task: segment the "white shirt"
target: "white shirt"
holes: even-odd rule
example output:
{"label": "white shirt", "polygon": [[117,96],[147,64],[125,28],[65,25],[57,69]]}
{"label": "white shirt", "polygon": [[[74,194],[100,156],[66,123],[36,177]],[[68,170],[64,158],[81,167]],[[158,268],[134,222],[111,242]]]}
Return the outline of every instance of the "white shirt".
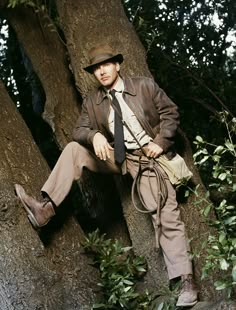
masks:
{"label": "white shirt", "polygon": [[[152,138],[148,135],[147,134],[140,124],[138,120],[131,109],[129,107],[124,100],[123,96],[124,86],[123,80],[119,77],[119,78],[114,88],[115,92],[115,95],[120,105],[122,113],[123,120],[125,121],[139,142],[141,146],[142,146],[152,141]],[[135,140],[126,127],[127,126],[123,126],[124,128],[124,137],[125,145],[127,149],[136,149],[140,148],[136,141]],[[114,134],[114,110],[112,106],[111,105],[110,114],[109,112],[108,122],[110,131]],[[111,99],[111,95],[109,95],[110,97]]]}

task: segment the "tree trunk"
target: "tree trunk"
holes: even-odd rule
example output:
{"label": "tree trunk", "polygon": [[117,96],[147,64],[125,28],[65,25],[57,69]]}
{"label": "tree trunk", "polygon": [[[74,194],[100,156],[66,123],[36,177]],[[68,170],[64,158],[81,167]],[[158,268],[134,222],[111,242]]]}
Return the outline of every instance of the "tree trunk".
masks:
{"label": "tree trunk", "polygon": [[73,72],[75,77],[76,85],[83,97],[92,89],[96,86],[95,78],[82,69],[88,65],[88,52],[90,48],[102,43],[106,44],[108,43],[123,54],[125,61],[122,67],[122,74],[131,76],[136,75],[143,75],[150,76],[146,62],[146,53],[137,36],[132,26],[128,21],[121,2],[113,0],[109,1],[90,0],[92,1],[81,0],[75,1],[69,0],[56,1],[62,28],[66,38],[68,51]]}
{"label": "tree trunk", "polygon": [[83,237],[83,232],[77,222],[64,210],[61,221],[57,220],[39,235],[30,225],[21,206],[14,193],[13,182],[19,182],[24,185],[29,192],[39,191],[41,185],[49,171],[48,167],[37,147],[32,141],[32,137],[8,95],[2,83],[0,83],[0,111],[2,118],[0,125],[0,134],[1,138],[0,151],[1,158],[0,169],[0,211],[1,217],[0,233],[1,237],[0,250],[0,297],[0,306],[1,310],[38,309],[62,309],[89,309],[94,299],[98,279],[96,270],[89,265],[89,261],[82,253],[80,244]]}
{"label": "tree trunk", "polygon": [[[151,76],[146,63],[146,56],[145,51],[138,38],[132,26],[126,17],[121,3],[114,0],[109,1],[93,0],[89,1],[83,0],[74,1],[70,0],[58,1],[57,6],[63,30],[66,38],[68,50],[77,86],[83,96],[96,85],[94,78],[83,70],[88,64],[87,52],[91,47],[100,43],[107,43],[112,45],[117,51],[122,53],[125,60],[121,70],[121,75],[134,76],[136,75]],[[146,285],[151,288],[156,290],[167,283],[167,276],[163,260],[161,253],[156,253],[154,246],[155,243],[153,230],[149,217],[139,213],[133,208],[128,187],[117,180],[123,205],[124,214],[134,249],[135,253],[145,256],[148,261],[149,271],[146,277]],[[192,244],[194,253],[200,251],[202,242],[205,241],[209,228],[204,222],[203,216],[200,214],[201,204],[197,209],[193,204],[194,197],[192,195],[187,202],[180,205],[186,223],[189,238],[193,239]],[[198,173],[193,164],[191,149],[189,143],[186,148],[187,138],[181,138],[182,148],[182,154],[194,172],[196,181],[201,183]],[[202,298],[212,298],[215,294],[214,287],[208,283],[201,282],[200,288]],[[195,258],[194,264],[197,280],[200,284],[201,268],[204,263],[204,255],[199,258]],[[200,225],[201,230],[198,229]]]}
{"label": "tree trunk", "polygon": [[[43,115],[44,119],[48,122],[53,131],[58,144],[62,149],[72,139],[71,134],[76,121],[79,116],[80,104],[80,95],[76,90],[75,85],[71,83],[74,79],[69,68],[71,68],[67,52],[58,33],[49,29],[51,21],[41,14],[38,16],[33,13],[32,10],[20,8],[12,11],[8,16],[19,40],[31,61],[34,69],[42,84],[47,98]],[[103,181],[98,177],[86,171],[79,183],[82,194],[83,205],[83,209],[88,209],[90,215],[94,213],[96,218],[102,218],[106,209],[104,205],[109,206],[114,199],[114,195],[112,192],[114,187],[111,178],[103,178]],[[123,223],[113,226],[117,228],[112,234],[116,234],[127,242],[129,242],[126,233],[122,233],[120,225],[123,227]],[[107,190],[107,195],[104,197],[103,183],[105,183]],[[94,201],[96,202],[96,206],[91,206]],[[108,218],[113,216],[110,211]],[[35,31],[28,31],[31,27]]]}
{"label": "tree trunk", "polygon": [[26,54],[29,58],[32,64],[34,70],[42,84],[46,95],[46,102],[43,117],[48,123],[52,129],[55,135],[61,149],[71,140],[72,131],[75,123],[79,115],[79,95],[76,91],[72,81],[73,77],[69,69],[69,64],[66,55],[66,49],[62,42],[62,40],[57,32],[51,30],[50,25],[51,21],[42,15],[37,15],[30,9],[17,8],[13,10],[8,10],[8,18],[17,35],[18,40],[23,47]]}

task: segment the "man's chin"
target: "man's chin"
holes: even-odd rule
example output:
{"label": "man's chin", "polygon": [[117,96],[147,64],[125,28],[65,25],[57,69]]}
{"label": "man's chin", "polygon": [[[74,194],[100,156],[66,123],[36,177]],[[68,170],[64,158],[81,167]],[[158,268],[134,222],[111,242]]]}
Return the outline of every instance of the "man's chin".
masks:
{"label": "man's chin", "polygon": [[107,78],[109,79],[100,80],[100,84],[104,87],[108,89],[114,88],[112,87],[116,84],[118,77],[117,78],[113,80],[114,79],[111,79]]}
{"label": "man's chin", "polygon": [[109,81],[103,81],[101,82],[102,86],[103,86],[109,89],[110,88],[112,88],[110,87],[114,84]]}

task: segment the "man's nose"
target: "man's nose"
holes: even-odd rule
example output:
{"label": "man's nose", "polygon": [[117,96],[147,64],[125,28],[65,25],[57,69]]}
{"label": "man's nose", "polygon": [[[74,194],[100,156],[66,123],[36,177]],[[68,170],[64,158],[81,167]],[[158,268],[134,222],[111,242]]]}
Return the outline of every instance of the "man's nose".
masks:
{"label": "man's nose", "polygon": [[104,73],[104,67],[102,66],[100,66],[100,74],[103,75]]}

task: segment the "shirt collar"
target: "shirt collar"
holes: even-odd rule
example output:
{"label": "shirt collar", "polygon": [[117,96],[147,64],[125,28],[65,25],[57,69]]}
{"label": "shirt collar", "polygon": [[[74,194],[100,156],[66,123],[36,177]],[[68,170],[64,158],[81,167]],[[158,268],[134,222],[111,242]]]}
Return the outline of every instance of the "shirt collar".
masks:
{"label": "shirt collar", "polygon": [[114,90],[118,92],[123,92],[124,90],[124,83],[122,78],[120,77],[119,76],[118,80],[115,85]]}
{"label": "shirt collar", "polygon": [[[123,79],[119,76],[114,88],[113,89],[117,92],[118,92],[122,93],[124,90],[124,84]],[[107,96],[109,94],[110,90],[107,90],[105,87],[104,90],[106,93]]]}
{"label": "shirt collar", "polygon": [[[135,89],[131,78],[125,79],[123,80],[119,75],[119,79],[116,84],[114,89],[119,92],[130,94],[131,96],[135,96],[136,95],[136,91]],[[101,86],[100,86],[98,91],[97,96],[96,104],[100,104],[104,99],[108,97],[109,93],[109,92],[105,87]]]}

